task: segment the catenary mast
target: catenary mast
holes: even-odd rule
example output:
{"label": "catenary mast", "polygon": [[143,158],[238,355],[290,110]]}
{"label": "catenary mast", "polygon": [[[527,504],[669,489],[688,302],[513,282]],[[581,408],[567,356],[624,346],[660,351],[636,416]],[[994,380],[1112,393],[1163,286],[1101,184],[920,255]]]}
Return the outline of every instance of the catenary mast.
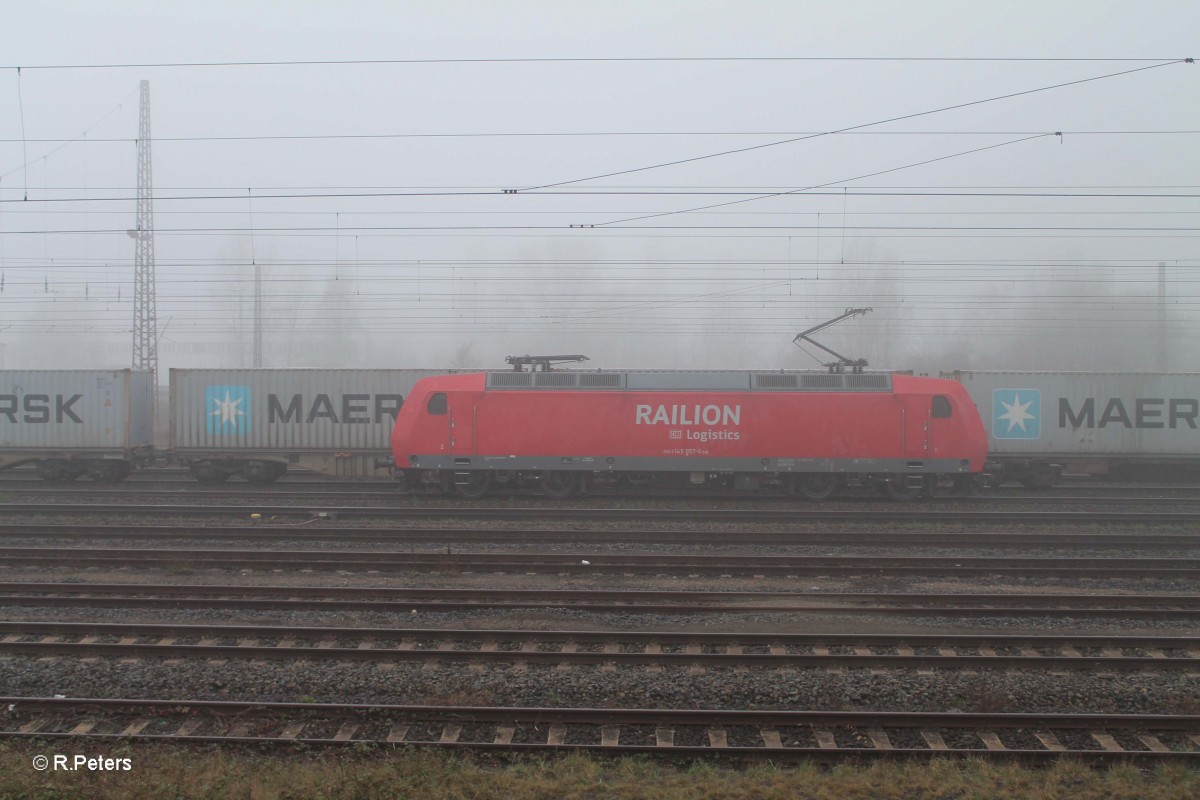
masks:
{"label": "catenary mast", "polygon": [[134,369],[150,370],[152,378],[151,383],[157,397],[157,372],[158,368],[156,302],[152,196],[151,139],[149,82],[143,79],[140,84],[140,114],[137,144],[137,198],[136,229],[127,233],[135,240],[134,306],[132,365]]}

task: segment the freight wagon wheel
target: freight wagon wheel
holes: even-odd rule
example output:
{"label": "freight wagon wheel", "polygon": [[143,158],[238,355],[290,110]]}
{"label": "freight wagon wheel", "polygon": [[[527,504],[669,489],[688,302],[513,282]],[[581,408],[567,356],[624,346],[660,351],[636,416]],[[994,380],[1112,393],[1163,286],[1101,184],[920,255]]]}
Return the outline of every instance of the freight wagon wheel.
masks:
{"label": "freight wagon wheel", "polygon": [[552,498],[565,498],[575,493],[577,486],[576,472],[568,471],[552,471],[543,474],[539,482],[540,487],[545,495]]}
{"label": "freight wagon wheel", "polygon": [[1026,471],[1022,473],[1018,481],[1028,489],[1044,489],[1054,487],[1059,482],[1060,473],[1052,467],[1042,464],[1037,464],[1029,467]]}
{"label": "freight wagon wheel", "polygon": [[272,483],[279,479],[287,470],[287,466],[271,462],[253,462],[242,469],[242,476],[247,482],[255,484],[267,484]]}
{"label": "freight wagon wheel", "polygon": [[112,462],[94,466],[89,472],[90,477],[95,481],[106,483],[117,483],[122,481],[129,476],[132,468],[128,463],[122,462]]}
{"label": "freight wagon wheel", "polygon": [[69,466],[61,462],[45,461],[37,463],[37,473],[41,479],[52,482],[66,483],[74,481],[82,475],[82,470],[75,469],[73,465]]}
{"label": "freight wagon wheel", "polygon": [[793,477],[796,493],[808,500],[817,501],[825,500],[837,493],[841,484],[840,477],[832,473],[803,473]]}
{"label": "freight wagon wheel", "polygon": [[490,472],[485,471],[472,471],[468,472],[454,472],[453,477],[453,486],[459,496],[469,499],[477,499],[482,497],[488,492],[491,482]]}
{"label": "freight wagon wheel", "polygon": [[199,483],[208,484],[214,484],[223,483],[229,479],[230,475],[222,470],[209,465],[200,465],[193,468],[193,475]]}

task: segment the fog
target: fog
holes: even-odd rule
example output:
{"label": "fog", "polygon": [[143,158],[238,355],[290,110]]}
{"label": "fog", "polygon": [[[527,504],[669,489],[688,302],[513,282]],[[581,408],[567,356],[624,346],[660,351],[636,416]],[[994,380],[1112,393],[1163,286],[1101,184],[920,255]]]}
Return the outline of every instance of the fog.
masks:
{"label": "fog", "polygon": [[0,37],[5,87],[0,93],[0,349],[5,368],[116,368],[131,364],[138,81],[150,81],[160,381],[170,367],[247,367],[253,364],[255,267],[262,271],[264,367],[502,367],[508,353],[582,353],[592,368],[818,368],[826,354],[791,344],[796,333],[855,306],[873,311],[822,333],[820,342],[876,368],[935,373],[951,369],[1195,371],[1200,364],[1197,242],[1200,118],[1196,65],[1184,62],[1200,24],[1200,6],[1169,2],[1129,4],[1068,2],[990,7],[945,3],[799,4],[790,2],[549,4],[367,3],[331,8],[113,2],[94,6],[51,2],[13,6]]}

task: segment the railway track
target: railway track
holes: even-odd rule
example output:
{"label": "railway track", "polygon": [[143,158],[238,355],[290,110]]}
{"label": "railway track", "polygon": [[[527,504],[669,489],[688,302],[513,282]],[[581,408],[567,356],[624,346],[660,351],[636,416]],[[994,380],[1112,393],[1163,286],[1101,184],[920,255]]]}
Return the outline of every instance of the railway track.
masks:
{"label": "railway track", "polygon": [[1161,533],[1153,532],[1118,533],[1094,531],[1075,533],[1049,531],[1006,533],[972,531],[938,532],[892,530],[884,531],[810,531],[646,529],[602,530],[456,527],[373,528],[267,522],[244,526],[40,523],[0,523],[0,541],[31,539],[71,542],[132,540],[158,542],[175,542],[189,539],[262,543],[313,541],[348,543],[378,542],[399,545],[430,544],[438,545],[571,543],[584,544],[630,544],[854,546],[888,547],[892,546],[1022,548],[1085,548],[1089,550],[1129,548],[1178,549],[1200,548],[1200,532]]}
{"label": "railway track", "polygon": [[773,556],[576,553],[412,553],[377,551],[322,550],[308,551],[209,549],[86,548],[74,547],[0,547],[0,563],[11,567],[34,566],[94,568],[170,568],[248,570],[354,570],[372,572],[503,573],[532,574],[595,574],[782,577],[863,575],[896,576],[1133,578],[1140,579],[1200,577],[1200,558],[1079,558],[880,556]]}
{"label": "railway track", "polygon": [[1055,524],[1090,523],[1115,524],[1200,523],[1200,509],[1184,511],[1057,511],[933,510],[894,504],[886,510],[870,509],[841,510],[810,506],[781,509],[723,509],[572,507],[452,507],[374,506],[279,506],[263,504],[229,505],[207,505],[40,503],[3,503],[0,508],[9,513],[25,513],[45,516],[138,515],[234,517],[248,517],[252,514],[268,517],[300,516],[319,519],[382,517],[395,520],[406,519],[537,520],[639,521],[661,520],[776,522],[848,521],[853,522],[991,522],[1033,524]]}
{"label": "railway track", "polygon": [[735,711],[700,709],[622,709],[356,705],[211,701],[7,697],[0,700],[8,710],[0,736],[17,738],[327,745],[409,745],[495,752],[530,752],[572,749],[617,754],[653,754],[690,758],[719,755],[747,759],[783,760],[969,756],[1044,761],[1070,757],[1091,762],[1194,762],[1200,758],[1200,715],[991,714],[953,713],[788,711]]}
{"label": "railway track", "polygon": [[[466,501],[434,496],[400,494],[388,483],[370,489],[359,485],[315,484],[309,487],[293,485],[199,487],[186,489],[137,484],[98,487],[17,485],[9,486],[0,481],[0,489],[15,500],[25,496],[111,499],[124,496],[166,501],[186,501],[192,499],[268,498],[281,501],[297,498],[309,502],[383,501],[395,503],[416,499],[425,502],[462,503]],[[1002,504],[1058,505],[1081,502],[1097,505],[1163,505],[1197,503],[1198,489],[1140,490],[1097,490],[1041,492],[1018,492],[994,490],[978,495],[941,494],[927,501],[941,505]],[[657,500],[723,503],[752,503],[765,505],[809,507],[813,503],[802,498],[770,494],[754,495],[727,493],[648,493],[604,492],[591,497],[604,501],[636,501]],[[877,494],[866,492],[835,497],[820,502],[824,506],[836,507],[849,504],[890,504],[896,502]],[[534,494],[516,494],[511,496],[499,495],[491,499],[494,503],[517,499],[525,502],[558,504],[563,501]]]}
{"label": "railway track", "polygon": [[[251,484],[237,480],[217,486],[197,482],[189,470],[156,469],[136,472],[120,483],[106,484],[84,481],[67,485],[44,480],[31,472],[19,469],[0,471],[0,489],[19,491],[44,491],[56,493],[99,493],[156,491],[160,490],[200,494],[241,494],[329,492],[394,494],[399,485],[390,478],[335,478],[318,474],[293,472],[270,484]],[[1065,479],[1052,488],[1028,489],[1016,484],[988,487],[985,492],[992,496],[1037,496],[1051,493],[1080,497],[1125,494],[1139,496],[1151,494],[1195,494],[1200,492],[1200,484],[1181,482],[1121,482],[1080,479]],[[746,494],[710,489],[700,491],[663,487],[651,490],[620,487],[603,492],[605,496],[647,497],[651,496],[744,498]],[[862,491],[863,496],[878,496],[872,491]],[[541,496],[536,494],[523,494],[528,497]]]}
{"label": "railway track", "polygon": [[1134,594],[966,594],[787,592],[736,592],[674,591],[459,589],[266,586],[0,582],[0,606],[55,607],[249,609],[320,610],[414,613],[492,610],[566,609],[598,613],[643,614],[776,613],[885,615],[953,617],[1042,617],[1146,619],[1172,620],[1200,618],[1200,595]]}
{"label": "railway track", "polygon": [[1186,671],[1200,675],[1200,637],[1160,636],[804,634],[759,634],[739,632],[629,632],[350,628],[244,625],[196,625],[35,621],[0,621],[0,658],[6,657],[263,659],[449,663],[510,667],[537,664],[565,670],[575,666],[678,668],[855,669],[876,669]]}

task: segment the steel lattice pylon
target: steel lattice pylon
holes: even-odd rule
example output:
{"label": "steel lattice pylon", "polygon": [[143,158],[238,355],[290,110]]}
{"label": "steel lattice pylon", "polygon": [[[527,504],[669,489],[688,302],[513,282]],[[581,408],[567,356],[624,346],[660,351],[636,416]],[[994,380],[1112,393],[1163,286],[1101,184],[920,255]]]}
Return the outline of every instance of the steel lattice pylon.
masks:
{"label": "steel lattice pylon", "polygon": [[140,114],[137,144],[137,200],[136,229],[128,232],[135,241],[134,308],[132,365],[134,369],[150,370],[152,377],[151,383],[157,395],[157,334],[153,214],[152,205],[152,174],[149,81],[143,80],[140,84]]}

